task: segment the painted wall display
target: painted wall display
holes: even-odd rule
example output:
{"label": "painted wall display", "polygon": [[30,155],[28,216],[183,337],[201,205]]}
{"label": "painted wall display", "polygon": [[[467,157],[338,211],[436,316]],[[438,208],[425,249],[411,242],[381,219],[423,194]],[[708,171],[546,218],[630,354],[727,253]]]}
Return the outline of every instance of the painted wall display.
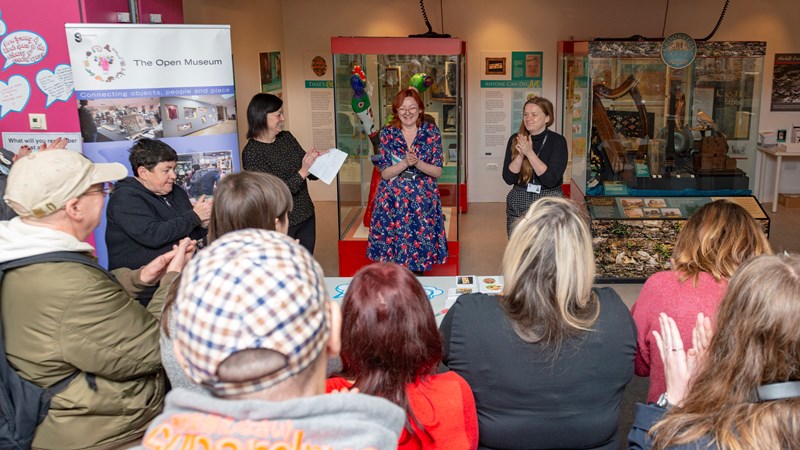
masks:
{"label": "painted wall display", "polygon": [[[27,113],[47,112],[49,129],[67,132],[73,129],[75,123],[71,104],[67,107],[64,103],[73,95],[73,85],[70,66],[66,64],[67,60],[66,45],[63,41],[60,27],[56,28],[49,18],[45,18],[24,5],[15,3],[6,5],[0,11],[0,64],[2,72],[0,76],[0,118],[3,122],[3,131],[29,130]],[[67,5],[62,8],[55,7],[54,15],[66,17],[71,17],[72,8]],[[64,111],[69,111],[66,122],[61,116]]]}
{"label": "painted wall display", "polygon": [[775,54],[771,103],[771,111],[800,111],[800,53],[788,54],[784,53]]}
{"label": "painted wall display", "polygon": [[[541,95],[542,71],[542,52],[483,52],[481,56],[487,64],[481,84],[483,120],[483,138],[481,156],[485,158],[494,159],[502,163],[508,139],[518,128],[522,120],[522,110],[525,102],[532,97]],[[507,71],[503,62],[503,71],[490,70],[489,63],[497,61],[510,61],[510,66]]]}
{"label": "painted wall display", "polygon": [[280,52],[263,52],[259,54],[259,60],[261,87],[261,92],[266,93],[271,93],[282,97],[282,71],[281,56]]}
{"label": "painted wall display", "polygon": [[[84,142],[84,153],[96,162],[119,162],[128,167],[128,151],[137,138],[161,139],[175,149],[180,157],[201,160],[209,153],[225,153],[229,173],[240,169],[230,34],[230,26],[198,25],[166,25],[67,24],[65,32],[69,47],[75,94],[88,120],[82,120],[82,126],[96,131],[95,142]],[[97,254],[102,264],[108,256],[104,244],[105,222],[96,230]],[[199,108],[206,108],[205,123],[198,113]]]}

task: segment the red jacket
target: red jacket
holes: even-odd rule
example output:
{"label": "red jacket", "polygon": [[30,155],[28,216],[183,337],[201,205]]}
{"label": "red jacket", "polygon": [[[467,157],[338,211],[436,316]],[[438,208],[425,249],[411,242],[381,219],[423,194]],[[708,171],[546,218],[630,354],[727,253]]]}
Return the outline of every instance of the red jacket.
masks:
{"label": "red jacket", "polygon": [[[430,449],[455,450],[476,449],[478,444],[478,425],[475,404],[471,389],[464,379],[453,371],[440,374],[432,375],[407,386],[406,390],[410,406],[417,419],[425,428],[432,438],[428,439],[426,434],[418,431],[412,421],[412,425],[421,441],[410,439],[408,432],[404,429],[399,441],[398,448],[403,450]],[[349,388],[353,385],[345,379],[337,377],[326,380],[326,392],[345,388]]]}

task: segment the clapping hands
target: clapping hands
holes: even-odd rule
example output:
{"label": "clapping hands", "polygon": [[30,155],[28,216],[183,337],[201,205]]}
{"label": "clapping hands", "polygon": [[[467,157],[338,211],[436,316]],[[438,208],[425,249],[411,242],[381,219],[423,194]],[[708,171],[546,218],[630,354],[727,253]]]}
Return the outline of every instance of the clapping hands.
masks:
{"label": "clapping hands", "polygon": [[692,348],[686,350],[675,321],[664,313],[660,313],[659,318],[661,332],[656,331],[652,332],[657,344],[664,368],[665,377],[667,388],[667,398],[670,403],[678,406],[682,405],[688,391],[691,380],[695,373],[700,361],[704,358],[713,334],[710,319],[699,313],[692,334]]}
{"label": "clapping hands", "polygon": [[410,150],[406,153],[406,157],[405,159],[409,167],[411,167],[415,166],[419,162],[419,158],[416,152]]}
{"label": "clapping hands", "polygon": [[178,244],[174,245],[172,250],[159,256],[145,266],[140,270],[139,277],[142,282],[146,284],[154,284],[159,281],[164,274],[168,272],[181,272],[184,266],[194,253],[197,242],[187,237],[182,239]]}
{"label": "clapping hands", "polygon": [[533,148],[531,136],[529,135],[524,138],[518,135],[516,139],[516,148],[519,153],[524,156],[530,158],[533,154]]}
{"label": "clapping hands", "polygon": [[[52,142],[48,144],[42,143],[37,151],[43,151],[57,149],[65,149],[69,141],[65,138],[59,137]],[[26,145],[22,145],[19,149],[17,154],[13,158],[14,162],[21,158],[31,154],[34,150],[32,148]]]}

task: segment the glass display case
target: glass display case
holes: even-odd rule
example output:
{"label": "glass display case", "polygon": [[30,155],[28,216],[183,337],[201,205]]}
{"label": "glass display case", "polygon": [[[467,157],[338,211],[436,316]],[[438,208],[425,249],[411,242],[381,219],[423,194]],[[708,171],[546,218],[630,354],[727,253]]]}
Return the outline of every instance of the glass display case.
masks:
{"label": "glass display case", "polygon": [[572,179],[583,194],[619,196],[636,195],[702,196],[707,195],[750,195],[753,185],[765,42],[696,42],[696,58],[686,68],[674,69],[665,64],[661,55],[662,41],[593,41],[589,42],[561,42],[559,46],[560,91],[563,133],[572,149]]}
{"label": "glass display case", "polygon": [[392,112],[392,100],[397,93],[413,84],[421,93],[425,111],[425,120],[435,122],[442,135],[443,173],[438,180],[448,240],[448,261],[435,267],[428,275],[457,275],[459,265],[458,222],[460,212],[466,212],[466,197],[465,82],[465,43],[459,39],[411,38],[336,37],[331,40],[334,71],[334,97],[336,116],[336,147],[349,154],[337,178],[337,192],[339,228],[339,276],[350,276],[367,263],[366,252],[372,197],[380,177],[371,157],[379,153],[378,135],[380,128],[386,124]]}
{"label": "glass display case", "polygon": [[671,49],[686,53],[687,47],[672,48],[669,41],[623,41],[559,42],[559,92],[562,132],[567,139],[571,155],[571,196],[586,204],[591,222],[599,279],[640,281],[657,271],[669,269],[669,258],[680,226],[697,207],[718,198],[734,200],[747,209],[767,233],[769,229],[769,219],[751,193],[754,183],[760,101],[766,42],[694,42],[689,39],[689,50],[697,52],[683,64],[668,64]]}

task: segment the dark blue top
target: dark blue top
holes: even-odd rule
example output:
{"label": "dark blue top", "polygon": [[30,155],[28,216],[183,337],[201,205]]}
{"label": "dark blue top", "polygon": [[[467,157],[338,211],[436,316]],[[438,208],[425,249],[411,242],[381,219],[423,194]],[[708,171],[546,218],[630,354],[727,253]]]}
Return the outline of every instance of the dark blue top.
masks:
{"label": "dark blue top", "polygon": [[[655,425],[662,417],[666,413],[665,409],[651,404],[647,405],[637,403],[633,424],[628,436],[628,450],[643,450],[651,448],[651,441],[647,435],[651,427]],[[667,447],[670,450],[682,450],[719,449],[718,445],[710,446],[711,437],[705,437],[693,443]]]}

